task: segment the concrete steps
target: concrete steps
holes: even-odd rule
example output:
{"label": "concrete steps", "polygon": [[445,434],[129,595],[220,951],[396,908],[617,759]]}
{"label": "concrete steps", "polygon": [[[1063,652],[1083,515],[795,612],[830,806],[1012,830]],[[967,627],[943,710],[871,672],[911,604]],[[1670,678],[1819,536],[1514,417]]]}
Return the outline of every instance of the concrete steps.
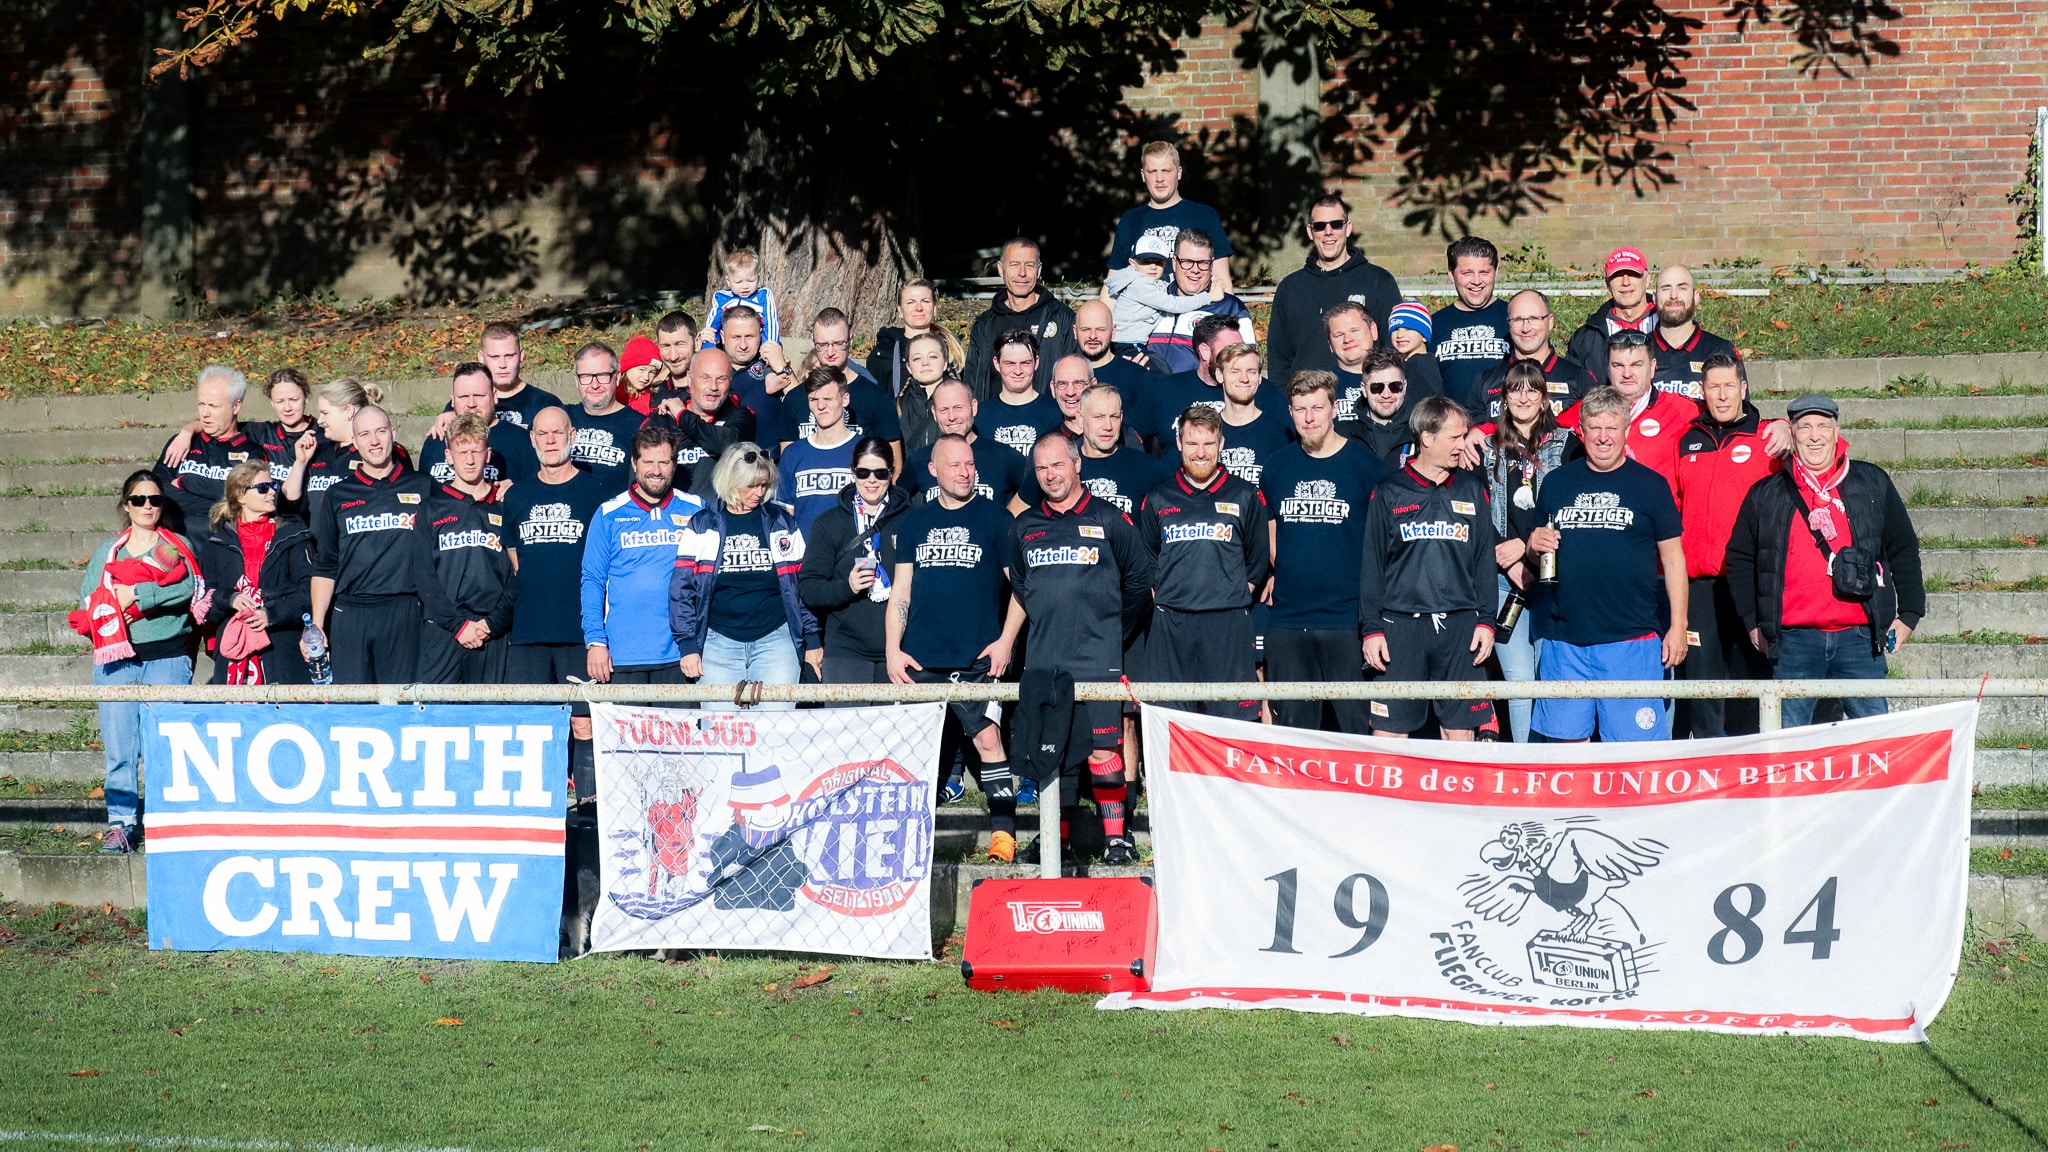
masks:
{"label": "concrete steps", "polygon": [[1928,461],[1958,458],[1969,460],[1994,460],[2020,456],[2038,455],[2048,450],[2048,427],[1973,430],[1914,430],[1894,428],[1860,428],[1845,432],[1856,458],[1888,466],[1907,461]]}
{"label": "concrete steps", "polygon": [[0,685],[22,686],[91,684],[92,677],[90,657],[82,655],[0,655]]}
{"label": "concrete steps", "polygon": [[104,752],[93,750],[77,751],[31,752],[0,752],[0,776],[13,776],[19,779],[93,784],[102,782],[105,774]]}
{"label": "concrete steps", "polygon": [[1941,576],[1953,580],[1976,580],[1985,582],[2012,583],[2048,576],[2048,548],[1965,549],[1924,548],[1921,555],[1924,577]]}
{"label": "concrete steps", "polygon": [[2048,635],[2048,592],[1948,592],[1928,594],[1928,616],[1921,622],[1920,631],[1934,635],[1957,635],[1966,630],[1989,630],[2035,636]]}
{"label": "concrete steps", "polygon": [[1983,541],[2030,537],[2048,542],[2048,504],[2041,507],[2015,507],[1957,508],[1911,507],[1909,514],[1924,547],[1942,541]]}
{"label": "concrete steps", "polygon": [[78,598],[84,571],[76,570],[12,571],[0,569],[0,603],[34,607],[62,604],[68,609]]}
{"label": "concrete steps", "polygon": [[1992,503],[2018,503],[2029,498],[2039,500],[2048,495],[2048,467],[1996,468],[1957,467],[1953,468],[1907,468],[1890,470],[1895,486],[1905,500],[1911,503],[1921,494]]}
{"label": "concrete steps", "polygon": [[[2037,420],[2048,426],[2048,392],[2028,395],[1903,397],[1876,399],[1850,397],[1839,400],[1842,421],[1852,437],[1870,430],[1865,425],[1888,426],[1937,423],[1947,417],[1971,420]],[[1759,411],[1768,418],[1783,418],[1792,397],[1781,395],[1752,396]]]}
{"label": "concrete steps", "polygon": [[78,566],[88,561],[95,550],[110,538],[111,533],[106,531],[74,531],[53,530],[0,532],[0,562],[29,560],[51,561],[69,566]]}

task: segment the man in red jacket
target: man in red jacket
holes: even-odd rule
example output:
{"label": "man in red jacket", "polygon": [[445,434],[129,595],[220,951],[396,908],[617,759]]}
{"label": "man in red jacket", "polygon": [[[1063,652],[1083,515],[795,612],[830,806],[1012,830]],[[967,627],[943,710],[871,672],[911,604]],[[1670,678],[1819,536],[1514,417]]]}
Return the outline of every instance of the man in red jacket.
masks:
{"label": "man in red jacket", "polygon": [[[1770,667],[1749,643],[1724,572],[1726,547],[1739,509],[1752,485],[1780,470],[1782,461],[1767,450],[1767,424],[1748,400],[1746,376],[1739,358],[1716,352],[1702,361],[1702,413],[1678,440],[1675,493],[1682,521],[1689,581],[1688,658],[1678,669],[1679,677],[1700,680],[1769,678]],[[1754,700],[1695,699],[1680,702],[1674,725],[1674,737],[1707,738],[1758,731],[1757,706]]]}

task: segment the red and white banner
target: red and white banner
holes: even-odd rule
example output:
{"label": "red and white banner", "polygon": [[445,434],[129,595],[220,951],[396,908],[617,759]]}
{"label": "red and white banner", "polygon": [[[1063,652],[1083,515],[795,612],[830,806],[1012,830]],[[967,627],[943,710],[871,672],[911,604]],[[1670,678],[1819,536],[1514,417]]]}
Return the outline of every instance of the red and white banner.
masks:
{"label": "red and white banner", "polygon": [[1965,921],[1976,703],[1960,703],[1770,735],[1662,744],[1495,745],[1386,740],[1263,726],[1147,706],[1143,717],[1160,920],[1158,969],[1150,991],[1107,996],[1104,1008],[1264,1007],[1506,1023],[1841,1035],[1916,1042],[1949,995]]}

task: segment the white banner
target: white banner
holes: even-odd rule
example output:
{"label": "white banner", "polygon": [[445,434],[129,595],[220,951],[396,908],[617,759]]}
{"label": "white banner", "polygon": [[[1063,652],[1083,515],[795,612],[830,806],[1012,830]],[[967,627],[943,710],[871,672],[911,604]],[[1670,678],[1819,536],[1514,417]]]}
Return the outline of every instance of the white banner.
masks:
{"label": "white banner", "polygon": [[919,959],[931,957],[930,886],[942,703],[896,707],[730,712],[593,705],[603,897],[591,925],[593,949],[704,948],[782,949],[886,958]]}
{"label": "white banner", "polygon": [[1143,715],[1160,918],[1158,969],[1151,991],[1108,996],[1104,1008],[1266,1007],[1508,1023],[1842,1035],[1917,1042],[1948,996],[1958,960],[1966,906],[1975,703],[1960,703],[1764,736],[1660,744],[1492,745],[1387,740],[1268,727],[1147,706]]}

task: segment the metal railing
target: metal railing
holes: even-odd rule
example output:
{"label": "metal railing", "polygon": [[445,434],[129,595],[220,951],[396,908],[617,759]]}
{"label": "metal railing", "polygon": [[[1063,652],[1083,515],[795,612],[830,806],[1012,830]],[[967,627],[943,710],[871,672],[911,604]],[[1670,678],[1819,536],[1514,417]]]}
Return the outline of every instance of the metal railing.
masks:
{"label": "metal railing", "polygon": [[[1764,731],[1780,730],[1779,706],[1787,699],[1879,697],[1894,700],[1947,700],[1977,698],[2048,698],[2048,679],[1886,679],[1866,680],[1479,681],[1452,683],[1420,682],[1076,683],[1076,699],[1175,703],[1221,700],[1652,699],[1757,698]],[[429,703],[527,703],[734,704],[735,685],[443,685],[264,686],[156,685],[0,686],[0,702],[43,704],[122,702],[257,704],[316,703],[424,704]],[[745,685],[747,703],[781,702],[830,705],[935,702],[1015,702],[1019,686],[1001,682],[988,684],[919,684]]]}

